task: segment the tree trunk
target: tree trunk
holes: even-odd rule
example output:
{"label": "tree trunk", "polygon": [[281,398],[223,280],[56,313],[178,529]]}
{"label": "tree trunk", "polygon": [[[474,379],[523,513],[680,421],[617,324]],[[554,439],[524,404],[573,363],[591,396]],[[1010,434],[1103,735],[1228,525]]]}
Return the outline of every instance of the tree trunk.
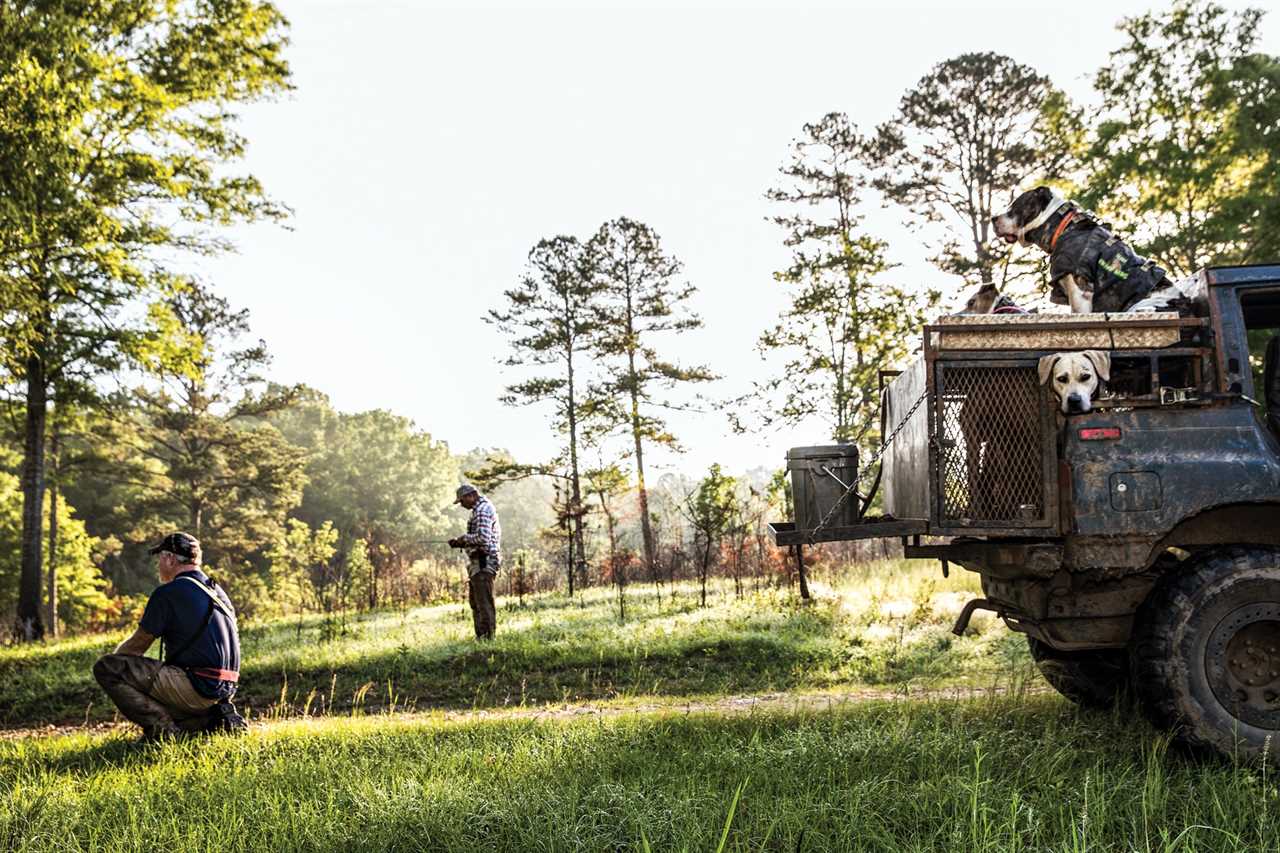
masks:
{"label": "tree trunk", "polygon": [[42,351],[28,357],[26,381],[27,387],[23,462],[21,469],[21,486],[23,493],[20,578],[15,638],[21,641],[34,641],[43,638],[44,627],[41,615],[42,529],[44,477],[44,444],[47,413],[47,380]]}
{"label": "tree trunk", "polygon": [[[639,406],[638,383],[634,360],[634,350],[629,355],[629,375],[631,415],[635,452],[639,509],[645,562],[650,572],[654,572],[654,540],[650,516],[643,462],[643,447]],[[628,299],[628,324],[630,327],[630,308]]]}
{"label": "tree trunk", "polygon": [[50,442],[50,464],[52,474],[49,479],[49,547],[47,577],[47,604],[46,619],[49,635],[54,638],[58,637],[57,598],[58,519],[58,495],[59,433],[55,425],[52,431]]}
{"label": "tree trunk", "polygon": [[567,356],[567,417],[569,428],[569,445],[571,472],[571,496],[570,515],[573,544],[570,548],[569,595],[573,596],[573,553],[576,546],[577,560],[585,574],[585,553],[581,506],[582,508],[577,441],[577,406],[573,360],[573,348],[571,344]]}
{"label": "tree trunk", "polygon": [[706,607],[706,590],[711,551],[711,539],[708,537],[704,550],[700,574],[701,589],[700,596],[700,607]]}
{"label": "tree trunk", "polygon": [[615,582],[618,586],[619,602],[619,611],[620,621],[625,621],[625,586],[626,582],[625,567],[619,564],[617,553],[615,520],[602,495],[601,506],[606,518],[610,556],[610,568],[614,575]]}

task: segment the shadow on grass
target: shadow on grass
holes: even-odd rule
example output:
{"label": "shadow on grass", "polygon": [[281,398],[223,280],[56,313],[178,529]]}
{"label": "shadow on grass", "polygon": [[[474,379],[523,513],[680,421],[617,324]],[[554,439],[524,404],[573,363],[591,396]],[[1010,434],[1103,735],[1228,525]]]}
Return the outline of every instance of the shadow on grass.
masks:
{"label": "shadow on grass", "polygon": [[[470,617],[463,605],[446,605],[402,612],[385,611],[349,617],[347,637],[323,642],[324,617],[316,616],[246,628],[241,634],[245,658],[237,703],[257,714],[342,713],[358,707],[433,708],[453,709],[601,699],[640,694],[669,695],[787,689],[810,683],[811,672],[839,665],[844,654],[833,602],[799,605],[775,599],[761,599],[759,607],[723,598],[705,611],[682,599],[657,607],[632,607],[633,617],[624,624],[606,607],[550,597],[524,609],[504,601],[498,640],[482,644],[467,638]],[[0,724],[27,726],[108,719],[114,710],[89,674],[93,661],[112,649],[112,642],[78,642],[63,647],[41,646],[0,656],[0,680],[7,685],[0,707]]]}

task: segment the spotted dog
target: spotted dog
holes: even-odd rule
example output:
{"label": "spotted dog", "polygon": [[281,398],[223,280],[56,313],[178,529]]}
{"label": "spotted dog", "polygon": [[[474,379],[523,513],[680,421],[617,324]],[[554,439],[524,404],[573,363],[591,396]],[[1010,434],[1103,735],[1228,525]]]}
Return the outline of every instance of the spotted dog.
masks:
{"label": "spotted dog", "polygon": [[1084,413],[1090,411],[1092,399],[1098,394],[1102,382],[1109,380],[1110,366],[1110,355],[1106,352],[1095,350],[1077,352],[1062,352],[1042,357],[1037,365],[1040,385],[1051,381],[1051,387],[1060,402],[1061,410],[1064,414]]}
{"label": "spotted dog", "polygon": [[1154,311],[1186,307],[1181,291],[1155,262],[1139,256],[1092,213],[1059,196],[1047,187],[1041,186],[1023,193],[1014,200],[1008,211],[991,219],[997,236],[1011,244],[1036,245],[1050,256],[1051,302],[1070,305],[1072,313]]}

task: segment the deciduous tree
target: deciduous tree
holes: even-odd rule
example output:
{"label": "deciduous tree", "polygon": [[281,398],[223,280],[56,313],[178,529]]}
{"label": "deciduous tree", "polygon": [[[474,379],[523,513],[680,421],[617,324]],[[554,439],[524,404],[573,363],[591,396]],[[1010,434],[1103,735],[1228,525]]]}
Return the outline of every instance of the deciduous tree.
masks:
{"label": "deciduous tree", "polygon": [[1280,248],[1280,106],[1280,58],[1257,52],[1262,10],[1229,11],[1216,3],[1179,1],[1167,9],[1124,19],[1118,26],[1125,40],[1094,77],[1095,90],[1101,102],[1100,120],[1089,137],[1083,165],[1087,175],[1081,197],[1174,274],[1185,275],[1210,264],[1273,261]]}
{"label": "deciduous tree", "polygon": [[695,545],[699,554],[700,606],[706,607],[706,590],[709,571],[713,556],[718,554],[725,533],[731,528],[738,513],[737,482],[735,478],[724,474],[717,462],[711,466],[695,491],[687,495],[684,502],[684,513],[694,531]]}
{"label": "deciduous tree", "polygon": [[122,361],[167,355],[156,346],[165,330],[139,309],[139,302],[183,287],[166,266],[178,252],[212,253],[225,246],[208,228],[240,220],[282,216],[286,211],[266,198],[255,178],[223,168],[244,153],[245,139],[236,132],[236,106],[287,89],[289,71],[282,57],[285,21],[272,4],[255,0],[203,0],[193,4],[158,0],[109,0],[97,3],[16,1],[0,4],[0,307],[0,353],[24,400],[22,568],[16,634],[30,641],[43,633],[40,605],[46,413],[50,385],[65,376],[90,376],[117,369]]}

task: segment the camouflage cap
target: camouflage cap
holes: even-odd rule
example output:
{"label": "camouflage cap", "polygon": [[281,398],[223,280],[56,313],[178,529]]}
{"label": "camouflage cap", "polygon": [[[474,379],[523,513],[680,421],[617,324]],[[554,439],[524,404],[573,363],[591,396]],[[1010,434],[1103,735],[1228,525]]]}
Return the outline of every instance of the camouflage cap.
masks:
{"label": "camouflage cap", "polygon": [[174,532],[167,535],[161,542],[149,549],[149,553],[153,555],[163,552],[172,553],[187,562],[197,561],[201,555],[201,547],[199,541],[193,536],[184,532]]}
{"label": "camouflage cap", "polygon": [[463,497],[470,494],[474,494],[478,495],[479,491],[473,486],[469,484],[463,484],[457,489],[454,503],[460,503]]}

